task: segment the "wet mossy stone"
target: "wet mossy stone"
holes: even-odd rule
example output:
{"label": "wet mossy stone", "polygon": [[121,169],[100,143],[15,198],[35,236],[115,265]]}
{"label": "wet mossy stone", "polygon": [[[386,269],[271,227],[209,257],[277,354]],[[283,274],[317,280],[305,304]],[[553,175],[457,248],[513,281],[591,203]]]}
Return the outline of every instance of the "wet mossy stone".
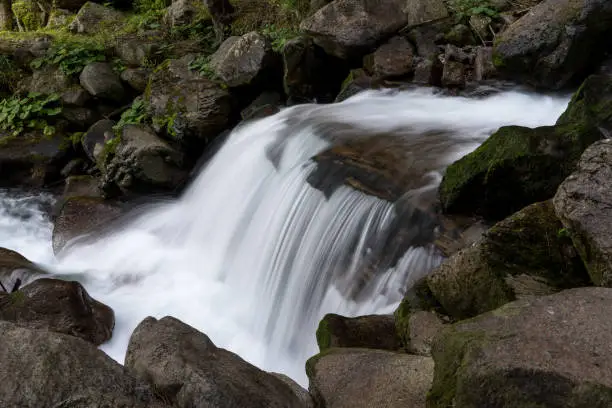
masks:
{"label": "wet mossy stone", "polygon": [[612,75],[606,74],[589,76],[574,94],[566,110],[557,121],[557,125],[566,125],[570,126],[574,124],[588,123],[594,126],[601,127],[611,132],[612,128]]}
{"label": "wet mossy stone", "polygon": [[590,145],[603,137],[601,130],[587,122],[578,122],[564,123],[554,126],[539,127],[534,129],[516,126],[502,127],[490,137],[477,149],[448,167],[439,189],[439,197],[444,212],[452,214],[473,215],[481,216],[490,221],[498,221],[530,204],[552,198],[561,182],[574,170],[582,152]]}
{"label": "wet mossy stone", "polygon": [[317,342],[321,351],[335,347],[353,348],[355,347],[376,349],[397,350],[400,348],[399,338],[396,333],[394,319],[393,315],[373,315],[353,317],[347,317],[335,314],[327,314],[321,321],[316,332]]}

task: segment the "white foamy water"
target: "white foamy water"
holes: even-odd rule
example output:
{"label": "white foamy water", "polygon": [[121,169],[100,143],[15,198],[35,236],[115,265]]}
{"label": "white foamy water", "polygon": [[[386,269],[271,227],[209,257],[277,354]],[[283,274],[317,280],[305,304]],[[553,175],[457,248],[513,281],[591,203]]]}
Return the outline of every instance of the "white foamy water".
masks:
{"label": "white foamy water", "polygon": [[[431,269],[439,260],[426,248],[410,248],[390,270],[382,271],[367,283],[367,296],[357,301],[349,295],[371,252],[370,243],[386,238],[396,216],[392,204],[345,187],[337,188],[329,198],[305,182],[315,165],[309,158],[329,145],[325,140],[345,123],[365,132],[396,133],[417,143],[425,131],[445,131],[449,134],[441,146],[413,154],[440,162],[440,168],[473,149],[499,126],[514,124],[534,127],[553,123],[566,107],[568,99],[509,92],[478,100],[436,96],[426,89],[399,93],[369,92],[352,98],[342,104],[298,106],[236,129],[179,200],[163,203],[127,216],[115,227],[114,233],[70,247],[55,261],[51,255],[50,223],[28,199],[0,195],[0,244],[82,282],[91,295],[114,308],[117,317],[113,339],[101,348],[122,363],[129,338],[136,325],[147,316],[174,316],[206,333],[218,346],[230,349],[264,370],[283,372],[305,385],[304,361],[317,352],[315,332],[319,319],[328,312],[350,315],[393,312],[407,283]],[[16,203],[31,215],[24,217],[9,210]],[[276,160],[269,160],[270,148],[280,146]],[[423,188],[435,187],[440,175],[434,173],[433,184]]]}

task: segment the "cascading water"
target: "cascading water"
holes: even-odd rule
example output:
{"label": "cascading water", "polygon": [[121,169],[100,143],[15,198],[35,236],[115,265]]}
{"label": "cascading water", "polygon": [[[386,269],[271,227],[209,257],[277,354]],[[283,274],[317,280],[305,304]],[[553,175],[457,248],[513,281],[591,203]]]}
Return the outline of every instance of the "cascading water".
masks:
{"label": "cascading water", "polygon": [[[157,204],[122,218],[112,233],[76,242],[54,260],[50,248],[50,224],[34,206],[25,203],[27,216],[11,213],[9,207],[18,199],[0,196],[0,245],[13,249],[67,277],[81,281],[93,297],[115,308],[116,326],[113,339],[101,348],[122,363],[130,333],[144,317],[172,315],[205,332],[218,346],[228,348],[264,370],[283,372],[305,385],[304,360],[316,353],[315,330],[320,317],[331,312],[349,315],[392,312],[408,282],[429,271],[440,260],[428,246],[412,247],[396,256],[396,261],[364,282],[360,280],[372,257],[372,244],[386,240],[397,217],[394,204],[343,185],[324,192],[307,183],[317,165],[311,158],[334,143],[338,135],[358,130],[361,135],[387,133],[402,140],[428,177],[405,196],[416,195],[437,188],[443,167],[474,148],[500,126],[514,124],[534,127],[553,123],[565,108],[568,98],[505,92],[479,100],[435,95],[427,89],[398,92],[367,92],[335,105],[303,105],[287,109],[277,115],[246,124],[236,129],[179,200]],[[358,280],[362,285],[360,297],[351,294]]]}

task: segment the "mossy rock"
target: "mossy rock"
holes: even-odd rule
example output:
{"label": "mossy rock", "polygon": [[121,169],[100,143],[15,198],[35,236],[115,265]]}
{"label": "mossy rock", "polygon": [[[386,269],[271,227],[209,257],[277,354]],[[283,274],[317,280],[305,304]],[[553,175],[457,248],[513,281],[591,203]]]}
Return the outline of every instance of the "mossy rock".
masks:
{"label": "mossy rock", "polygon": [[342,316],[335,314],[327,314],[321,321],[316,332],[317,342],[321,351],[334,347],[340,347],[349,348],[354,347],[378,349],[393,350],[397,350],[401,347],[396,333],[394,319],[392,315],[374,315],[362,316],[351,318]]}
{"label": "mossy rock", "polygon": [[503,127],[490,137],[477,149],[448,167],[439,189],[439,197],[444,211],[451,214],[478,215],[490,221],[498,221],[530,204],[552,198],[561,182],[573,171],[582,152],[592,143],[602,138],[602,133],[593,125],[587,122],[573,122],[553,126],[539,127],[534,129],[516,126]]}
{"label": "mossy rock", "polygon": [[579,89],[574,94],[566,110],[556,122],[560,125],[569,125],[583,123],[590,123],[596,126],[600,126],[609,127],[612,123],[612,77],[608,75],[593,75],[586,79]]}
{"label": "mossy rock", "polygon": [[563,226],[556,216],[551,201],[546,201],[529,206],[508,218],[494,225],[476,244],[453,255],[427,277],[427,286],[446,313],[456,319],[469,318],[494,309],[519,298],[544,295],[571,288],[592,285],[589,276],[570,238],[562,233]]}
{"label": "mossy rock", "polygon": [[15,18],[19,23],[20,26],[27,31],[35,31],[41,28],[44,21],[44,13],[36,2],[27,0],[25,1],[12,2],[12,8]]}

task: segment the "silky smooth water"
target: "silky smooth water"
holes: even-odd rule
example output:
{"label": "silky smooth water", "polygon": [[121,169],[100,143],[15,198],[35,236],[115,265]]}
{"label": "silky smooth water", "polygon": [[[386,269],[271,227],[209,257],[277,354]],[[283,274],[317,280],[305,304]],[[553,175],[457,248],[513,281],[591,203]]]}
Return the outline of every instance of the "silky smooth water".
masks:
{"label": "silky smooth water", "polygon": [[[432,161],[430,181],[408,195],[437,188],[444,166],[470,151],[500,126],[513,124],[533,127],[552,124],[565,108],[569,98],[507,92],[481,99],[441,96],[424,89],[399,92],[366,92],[337,105],[298,105],[276,115],[239,126],[207,164],[179,200],[158,203],[128,215],[114,225],[113,233],[76,242],[54,259],[50,246],[51,224],[38,203],[51,200],[47,196],[30,197],[8,193],[0,194],[0,246],[11,248],[63,275],[82,282],[91,295],[114,308],[117,322],[112,340],[101,348],[122,363],[131,332],[145,316],[174,316],[204,332],[219,346],[235,352],[265,370],[283,372],[305,385],[304,361],[317,352],[315,332],[319,319],[328,312],[350,315],[393,312],[407,284],[428,272],[441,260],[429,247],[413,247],[398,256],[399,262],[368,281],[368,296],[357,299],[349,295],[363,270],[372,243],[385,237],[396,216],[393,204],[343,186],[338,188],[328,197],[305,182],[316,165],[310,158],[333,143],[334,134],[349,126],[367,134],[398,134],[419,161]],[[431,132],[444,132],[442,139],[426,139]]]}

